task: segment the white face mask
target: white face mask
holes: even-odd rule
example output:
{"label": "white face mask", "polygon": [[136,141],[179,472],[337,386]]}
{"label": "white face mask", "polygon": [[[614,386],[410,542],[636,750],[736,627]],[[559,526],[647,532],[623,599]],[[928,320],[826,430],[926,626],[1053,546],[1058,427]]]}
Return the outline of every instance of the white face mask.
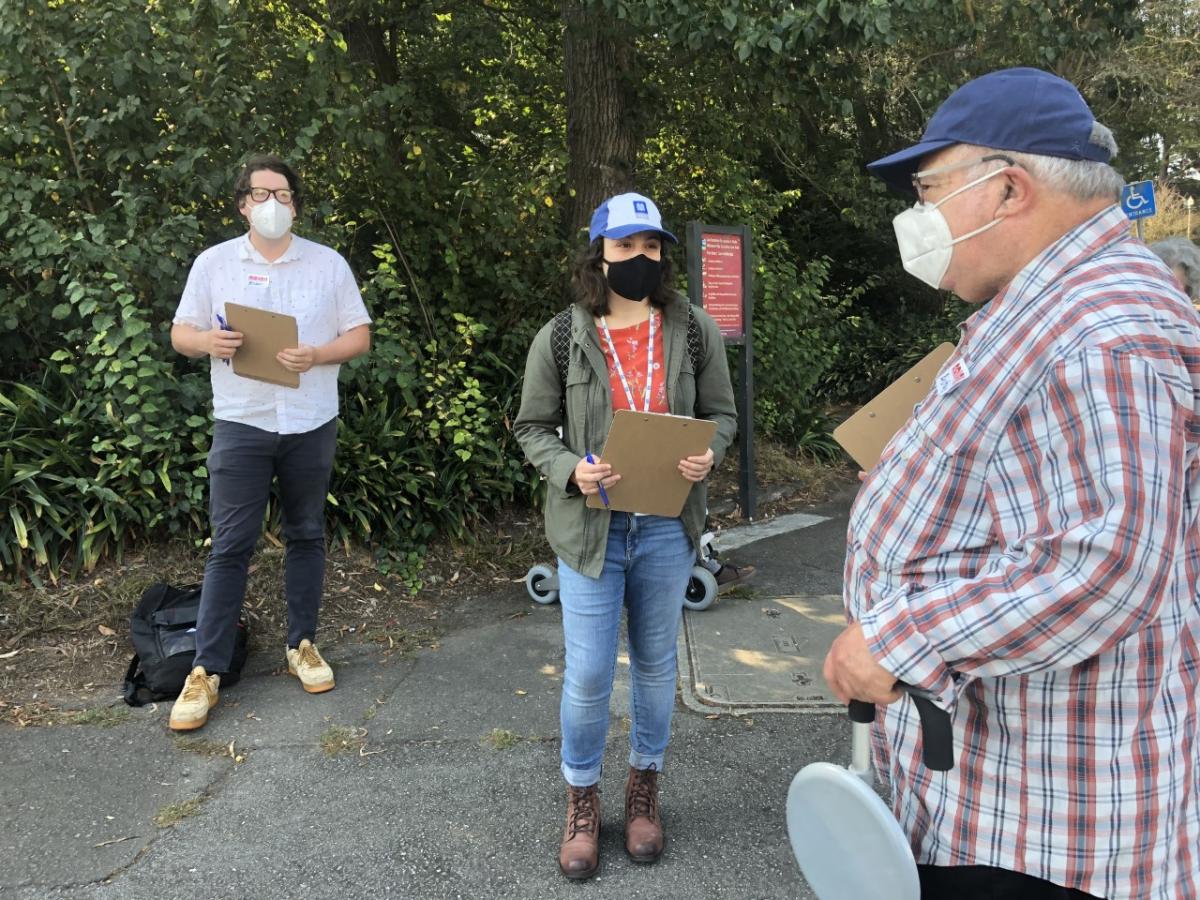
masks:
{"label": "white face mask", "polygon": [[290,208],[279,203],[275,198],[271,197],[266,201],[253,207],[250,214],[250,223],[254,230],[262,237],[269,240],[275,240],[287,234],[291,227],[293,218]]}
{"label": "white face mask", "polygon": [[999,223],[1003,217],[996,218],[983,226],[957,238],[952,237],[948,223],[938,208],[953,197],[1001,173],[1004,169],[997,169],[953,191],[935,204],[919,203],[895,216],[893,223],[903,266],[907,272],[935,289],[939,288],[951,262],[954,245],[982,233]]}

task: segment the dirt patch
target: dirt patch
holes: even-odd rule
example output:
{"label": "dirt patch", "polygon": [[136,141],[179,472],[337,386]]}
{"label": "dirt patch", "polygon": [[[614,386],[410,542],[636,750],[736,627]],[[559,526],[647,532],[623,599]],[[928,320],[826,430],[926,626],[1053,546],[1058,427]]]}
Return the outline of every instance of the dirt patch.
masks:
{"label": "dirt patch", "polygon": [[[758,497],[756,520],[768,519],[824,502],[848,485],[855,483],[857,470],[850,462],[830,464],[814,459],[809,455],[773,442],[760,442],[756,447],[755,467],[757,478]],[[736,445],[730,448],[725,465],[711,476],[709,491],[710,523],[715,528],[726,528],[745,523],[739,508],[740,472]]]}
{"label": "dirt patch", "polygon": [[[62,723],[62,712],[112,702],[132,653],[127,634],[129,615],[143,591],[158,580],[184,586],[202,580],[206,548],[178,541],[135,549],[120,564],[106,563],[87,577],[39,589],[29,585],[0,584],[0,720],[19,725]],[[339,642],[371,643],[390,655],[433,645],[443,633],[460,625],[475,598],[516,590],[531,564],[553,561],[544,538],[540,512],[515,507],[477,525],[468,540],[443,539],[430,548],[416,589],[399,576],[382,574],[368,549],[332,547],[329,552],[318,644],[327,648]],[[855,478],[852,466],[826,466],[780,446],[763,443],[757,450],[761,519],[823,501]],[[286,636],[282,546],[268,536],[251,562],[245,610],[249,622],[251,651],[282,654]],[[728,511],[712,515],[714,527],[729,527],[743,522],[735,509],[738,487],[736,448],[724,468],[713,475],[710,487],[710,507]]]}

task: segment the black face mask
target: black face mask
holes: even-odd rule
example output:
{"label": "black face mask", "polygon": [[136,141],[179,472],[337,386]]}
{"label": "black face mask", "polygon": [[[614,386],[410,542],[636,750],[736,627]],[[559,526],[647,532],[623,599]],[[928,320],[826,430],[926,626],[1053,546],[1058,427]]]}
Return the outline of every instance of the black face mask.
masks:
{"label": "black face mask", "polygon": [[618,262],[608,262],[607,281],[609,288],[618,295],[629,300],[640,301],[651,295],[660,285],[662,274],[662,260],[654,260],[642,253],[632,258]]}

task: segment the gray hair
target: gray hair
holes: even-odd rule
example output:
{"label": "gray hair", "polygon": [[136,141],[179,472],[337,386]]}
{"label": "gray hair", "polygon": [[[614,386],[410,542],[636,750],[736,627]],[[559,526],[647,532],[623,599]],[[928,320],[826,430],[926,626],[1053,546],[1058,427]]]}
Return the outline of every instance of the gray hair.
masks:
{"label": "gray hair", "polygon": [[1187,237],[1177,236],[1160,241],[1150,245],[1150,249],[1161,258],[1165,264],[1173,269],[1177,266],[1184,271],[1184,286],[1189,297],[1193,300],[1200,298],[1200,249]]}
{"label": "gray hair", "polygon": [[[1120,201],[1125,179],[1107,162],[1073,159],[988,148],[986,153],[1002,153],[1010,157],[1042,184],[1055,191],[1063,193],[1079,201],[1105,199],[1115,203]],[[1118,146],[1111,130],[1099,122],[1093,122],[1089,143],[1106,151],[1111,159],[1118,155]]]}

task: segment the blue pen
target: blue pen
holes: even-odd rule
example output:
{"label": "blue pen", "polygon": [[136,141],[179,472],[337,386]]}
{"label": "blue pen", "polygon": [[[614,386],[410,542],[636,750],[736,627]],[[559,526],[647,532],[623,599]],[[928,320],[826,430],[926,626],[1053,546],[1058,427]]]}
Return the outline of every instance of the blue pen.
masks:
{"label": "blue pen", "polygon": [[[603,485],[599,482],[596,483],[599,491],[599,495],[606,508],[610,506],[609,499]],[[596,465],[595,460],[590,452],[586,452],[585,457],[589,464]]]}
{"label": "blue pen", "polygon": [[[225,331],[233,331],[220,313],[214,313],[221,329]],[[230,365],[230,360],[226,358],[222,360],[226,365]]]}

